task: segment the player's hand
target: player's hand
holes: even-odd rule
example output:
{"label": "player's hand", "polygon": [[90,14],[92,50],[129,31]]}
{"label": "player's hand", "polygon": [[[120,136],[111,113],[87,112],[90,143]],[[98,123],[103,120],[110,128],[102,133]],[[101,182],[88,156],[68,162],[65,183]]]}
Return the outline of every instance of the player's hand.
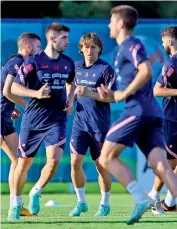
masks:
{"label": "player's hand", "polygon": [[83,96],[87,96],[85,97],[89,96],[90,92],[88,88],[84,86],[77,86],[77,88],[75,90],[77,94]]}
{"label": "player's hand", "polygon": [[67,100],[66,102],[65,109],[62,111],[64,111],[68,114],[66,115],[71,115],[69,114],[73,113],[73,109],[74,111],[73,106],[73,101]]}
{"label": "player's hand", "polygon": [[11,118],[13,120],[14,120],[20,117],[21,112],[16,108],[15,107],[12,113]]}
{"label": "player's hand", "polygon": [[36,96],[34,96],[38,99],[41,99],[50,98],[49,92],[50,94],[50,89],[48,87],[48,83],[45,83],[45,85],[43,85],[40,89],[36,91]]}
{"label": "player's hand", "polygon": [[99,95],[101,99],[105,99],[107,97],[113,98],[114,96],[114,92],[109,89],[102,84],[101,85],[100,87],[97,87],[97,90]]}

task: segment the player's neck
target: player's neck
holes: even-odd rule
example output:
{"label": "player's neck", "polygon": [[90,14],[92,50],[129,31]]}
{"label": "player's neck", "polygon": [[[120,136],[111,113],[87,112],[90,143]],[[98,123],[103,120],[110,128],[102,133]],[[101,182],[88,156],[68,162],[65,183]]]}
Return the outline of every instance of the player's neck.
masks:
{"label": "player's neck", "polygon": [[177,54],[177,49],[173,48],[175,49],[171,49],[171,56],[175,56],[173,55]]}
{"label": "player's neck", "polygon": [[25,51],[21,50],[18,50],[18,53],[22,56],[24,60],[28,58],[29,57],[29,53],[28,55]]}
{"label": "player's neck", "polygon": [[116,39],[116,40],[118,44],[118,45],[122,45],[120,44],[126,39],[132,35],[132,31],[127,31],[123,30],[125,31],[120,32]]}
{"label": "player's neck", "polygon": [[57,59],[59,56],[60,55],[59,52],[57,52],[47,45],[44,51],[47,56],[53,59]]}
{"label": "player's neck", "polygon": [[95,60],[90,61],[85,59],[85,66],[88,67],[92,66],[98,59],[98,58]]}

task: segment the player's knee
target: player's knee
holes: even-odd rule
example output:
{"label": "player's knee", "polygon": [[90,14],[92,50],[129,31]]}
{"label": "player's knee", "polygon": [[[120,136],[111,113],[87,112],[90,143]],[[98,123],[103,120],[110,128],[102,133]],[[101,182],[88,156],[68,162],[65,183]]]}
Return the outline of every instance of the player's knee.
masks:
{"label": "player's knee", "polygon": [[53,170],[58,166],[59,162],[60,161],[54,158],[47,160],[47,163],[46,164],[48,168],[52,171]]}
{"label": "player's knee", "polygon": [[15,160],[11,160],[11,167],[13,167],[15,169],[17,167],[18,161],[17,159],[13,159]]}
{"label": "player's knee", "polygon": [[81,161],[76,159],[72,159],[71,162],[71,167],[73,171],[77,170],[81,168],[82,168],[82,162]]}
{"label": "player's knee", "polygon": [[157,162],[151,163],[151,166],[155,174],[158,175],[164,174],[166,170],[170,167],[168,164],[163,162],[164,161],[161,161]]}
{"label": "player's knee", "polygon": [[102,168],[107,169],[109,164],[109,162],[106,157],[101,155],[98,160],[100,167],[104,167]]}

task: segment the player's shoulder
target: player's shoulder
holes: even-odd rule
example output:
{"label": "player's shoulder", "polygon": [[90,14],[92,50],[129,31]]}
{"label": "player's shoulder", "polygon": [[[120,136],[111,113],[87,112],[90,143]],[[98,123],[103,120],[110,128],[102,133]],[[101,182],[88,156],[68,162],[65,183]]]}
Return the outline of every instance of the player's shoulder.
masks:
{"label": "player's shoulder", "polygon": [[74,62],[75,66],[75,67],[79,67],[82,68],[83,66],[84,61],[82,60],[81,60]]}
{"label": "player's shoulder", "polygon": [[98,60],[99,67],[100,65],[103,69],[111,71],[112,70],[113,72],[113,69],[111,65],[106,61],[100,58]]}
{"label": "player's shoulder", "polygon": [[4,67],[8,67],[17,65],[20,66],[24,61],[23,57],[19,54],[14,54],[16,55],[11,56],[6,62],[4,65]]}
{"label": "player's shoulder", "polygon": [[172,55],[172,57],[167,58],[164,63],[164,68],[167,67],[165,68],[174,67],[177,63],[177,58],[175,61],[175,59]]}
{"label": "player's shoulder", "polygon": [[66,63],[71,64],[73,65],[74,63],[74,61],[72,60],[73,59],[68,56],[62,53],[61,54],[60,53],[61,57]]}
{"label": "player's shoulder", "polygon": [[124,47],[129,49],[133,49],[134,47],[138,47],[136,48],[140,47],[144,47],[144,46],[140,39],[134,36],[130,36],[132,37],[128,37],[130,38],[126,40],[128,41],[126,41]]}
{"label": "player's shoulder", "polygon": [[173,55],[170,59],[169,57],[169,62],[175,67],[177,68],[177,54]]}

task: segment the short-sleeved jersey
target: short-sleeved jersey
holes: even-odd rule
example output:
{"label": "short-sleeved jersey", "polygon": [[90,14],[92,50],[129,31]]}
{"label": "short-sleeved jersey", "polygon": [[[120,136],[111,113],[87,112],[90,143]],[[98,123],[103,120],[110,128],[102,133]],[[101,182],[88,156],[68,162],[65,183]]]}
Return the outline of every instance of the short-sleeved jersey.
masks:
{"label": "short-sleeved jersey", "polygon": [[[81,96],[77,95],[77,104],[76,113],[74,119],[74,126],[75,128],[90,132],[107,132],[110,126],[110,104],[101,102],[88,97]],[[116,86],[115,75],[114,71],[110,65],[106,62],[100,59],[99,59],[91,66],[86,68],[84,61],[79,61],[75,63],[76,78],[75,79],[76,86],[79,85],[86,86],[89,90],[97,92],[97,87],[103,84],[110,89],[116,90]]]}
{"label": "short-sleeved jersey", "polygon": [[[144,46],[139,39],[132,36],[130,36],[122,42],[120,46],[114,62],[115,67],[115,71],[117,76],[118,85],[120,90],[125,90],[134,79],[138,72],[138,65],[144,61],[148,60],[147,54]],[[125,107],[125,111],[127,115],[146,116],[153,116],[162,118],[163,114],[162,110],[153,95],[152,81],[151,79],[146,82],[144,86],[138,90],[132,95],[127,98]]]}
{"label": "short-sleeved jersey", "polygon": [[12,122],[11,117],[12,113],[14,109],[15,104],[6,98],[3,94],[3,90],[6,79],[8,74],[12,75],[15,78],[19,69],[22,64],[24,60],[22,56],[23,55],[18,54],[13,56],[5,63],[6,64],[2,67],[1,72],[1,115],[4,121],[8,122]]}
{"label": "short-sleeved jersey", "polygon": [[26,129],[45,129],[55,125],[62,120],[66,119],[66,112],[62,111],[65,107],[66,99],[66,90],[65,83],[72,83],[74,79],[75,75],[75,71],[74,62],[68,57],[61,53],[57,59],[53,59],[47,56],[45,52],[43,51],[40,53],[32,56],[25,60],[25,61],[21,67],[16,78],[16,82],[21,84],[32,90],[38,90],[47,82],[50,89],[50,98],[42,99],[30,98],[26,107],[24,113],[22,120],[21,128]]}
{"label": "short-sleeved jersey", "polygon": [[[164,86],[166,88],[177,89],[177,54],[174,55],[166,61],[158,78],[157,81],[158,82]],[[177,122],[177,96],[171,96],[167,97],[164,97],[163,100],[163,106],[165,117],[165,119]]]}

